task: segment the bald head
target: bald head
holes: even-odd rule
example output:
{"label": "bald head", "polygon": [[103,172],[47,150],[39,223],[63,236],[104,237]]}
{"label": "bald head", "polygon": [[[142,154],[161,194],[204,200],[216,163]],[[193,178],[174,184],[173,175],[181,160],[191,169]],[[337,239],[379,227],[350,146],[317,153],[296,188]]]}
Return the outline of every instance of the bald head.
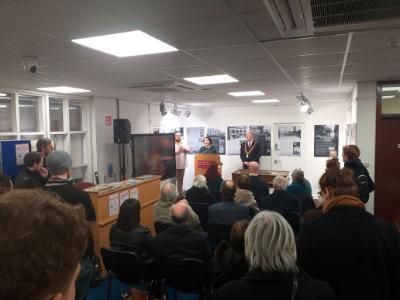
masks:
{"label": "bald head", "polygon": [[250,173],[254,174],[258,174],[259,170],[259,164],[256,162],[252,161],[251,163],[250,161],[248,165]]}
{"label": "bald head", "polygon": [[224,201],[234,201],[234,197],[236,190],[236,185],[234,181],[230,180],[226,180],[222,182],[221,193]]}
{"label": "bald head", "polygon": [[170,213],[171,219],[175,224],[180,225],[188,224],[191,220],[191,215],[190,208],[185,198],[170,207]]}
{"label": "bald head", "polygon": [[173,203],[176,199],[177,198],[176,187],[174,184],[170,183],[165,183],[161,189],[160,201],[164,202]]}

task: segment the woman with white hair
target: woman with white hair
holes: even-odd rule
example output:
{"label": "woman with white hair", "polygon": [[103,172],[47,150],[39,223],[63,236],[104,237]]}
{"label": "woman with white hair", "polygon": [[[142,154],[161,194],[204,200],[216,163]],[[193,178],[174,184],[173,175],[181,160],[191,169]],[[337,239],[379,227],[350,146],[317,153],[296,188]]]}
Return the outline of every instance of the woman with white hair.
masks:
{"label": "woman with white hair", "polygon": [[216,199],[213,193],[208,189],[207,185],[207,181],[204,175],[198,175],[196,176],[195,176],[193,181],[193,185],[186,193],[186,198],[189,203],[189,204],[198,203],[204,203],[210,205],[212,205],[216,203]]}
{"label": "woman with white hair", "polygon": [[333,292],[327,283],[309,278],[306,274],[299,270],[296,264],[296,242],[292,229],[285,219],[280,214],[269,211],[264,211],[257,214],[251,222],[245,233],[245,255],[249,264],[249,270],[245,276],[238,280],[233,281],[226,284],[213,295],[213,299],[262,299],[285,300],[326,300],[335,299]]}

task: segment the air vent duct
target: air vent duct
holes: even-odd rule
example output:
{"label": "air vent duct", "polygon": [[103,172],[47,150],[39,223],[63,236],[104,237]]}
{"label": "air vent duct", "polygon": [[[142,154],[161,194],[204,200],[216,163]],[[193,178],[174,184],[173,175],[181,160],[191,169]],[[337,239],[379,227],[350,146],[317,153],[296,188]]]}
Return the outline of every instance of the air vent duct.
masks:
{"label": "air vent duct", "polygon": [[263,0],[264,3],[269,13],[281,35],[284,37],[294,37],[309,36],[314,34],[314,28],[310,3],[310,0]]}
{"label": "air vent duct", "polygon": [[178,81],[170,80],[163,80],[165,81],[150,82],[146,83],[142,83],[131,86],[130,88],[135,89],[140,89],[148,92],[157,93],[180,93],[185,92],[200,91],[204,89],[197,87],[199,86],[183,83]]}

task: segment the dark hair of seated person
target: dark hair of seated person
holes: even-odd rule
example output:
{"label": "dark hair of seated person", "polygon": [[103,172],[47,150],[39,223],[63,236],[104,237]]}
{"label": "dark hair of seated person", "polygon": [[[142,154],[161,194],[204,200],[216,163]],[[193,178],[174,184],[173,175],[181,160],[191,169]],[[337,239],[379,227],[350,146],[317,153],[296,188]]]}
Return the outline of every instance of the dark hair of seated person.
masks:
{"label": "dark hair of seated person", "polygon": [[214,181],[220,174],[219,175],[217,164],[213,163],[209,166],[209,167],[204,175],[206,177],[207,183]]}
{"label": "dark hair of seated person", "polygon": [[246,190],[250,190],[251,188],[251,183],[250,176],[247,174],[241,174],[238,179],[237,184],[238,188]]}
{"label": "dark hair of seated person", "polygon": [[246,230],[249,224],[249,220],[241,220],[234,223],[231,228],[229,241],[231,248],[237,251],[243,252],[244,250],[244,238]]}
{"label": "dark hair of seated person", "polygon": [[355,196],[357,195],[357,186],[353,179],[353,173],[351,169],[344,168],[340,170],[334,168],[325,172],[320,178],[319,183],[321,190],[323,191],[327,188],[335,198],[336,197],[344,195]]}
{"label": "dark hair of seated person", "polygon": [[40,154],[37,152],[30,152],[25,155],[23,161],[24,159],[24,166],[27,167],[32,167],[35,165],[33,164],[38,164],[40,163],[42,158]]}
{"label": "dark hair of seated person", "polygon": [[125,200],[121,206],[119,212],[119,214],[116,225],[118,228],[128,230],[133,229],[139,226],[140,224],[140,214],[141,206],[140,202],[136,199],[131,198],[126,200]]}
{"label": "dark hair of seated person", "polygon": [[0,195],[5,193],[11,190],[12,189],[11,178],[3,173],[0,172]]}

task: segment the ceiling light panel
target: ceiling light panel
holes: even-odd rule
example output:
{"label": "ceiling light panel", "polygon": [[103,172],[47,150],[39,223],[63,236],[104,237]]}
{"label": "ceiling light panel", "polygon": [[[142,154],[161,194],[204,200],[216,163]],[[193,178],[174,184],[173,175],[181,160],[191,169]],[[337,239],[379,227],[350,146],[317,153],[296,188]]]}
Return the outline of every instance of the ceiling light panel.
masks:
{"label": "ceiling light panel", "polygon": [[79,88],[64,86],[60,86],[56,87],[46,87],[38,88],[38,90],[50,92],[61,93],[69,94],[70,93],[82,93],[91,92],[91,90],[88,90]]}
{"label": "ceiling light panel", "polygon": [[134,31],[98,36],[72,40],[72,42],[97,50],[109,54],[119,57],[126,57],[144,55],[177,51],[178,49],[159,40],[139,30]]}
{"label": "ceiling light panel", "polygon": [[200,85],[204,85],[221,84],[225,83],[238,82],[238,80],[226,74],[222,74],[220,75],[203,76],[199,77],[188,77],[184,78],[184,80]]}
{"label": "ceiling light panel", "polygon": [[281,101],[278,99],[258,99],[256,100],[252,100],[253,103],[277,103]]}
{"label": "ceiling light panel", "polygon": [[229,95],[237,97],[241,97],[254,96],[259,96],[266,95],[263,92],[259,91],[240,91],[238,92],[232,92],[228,93]]}

